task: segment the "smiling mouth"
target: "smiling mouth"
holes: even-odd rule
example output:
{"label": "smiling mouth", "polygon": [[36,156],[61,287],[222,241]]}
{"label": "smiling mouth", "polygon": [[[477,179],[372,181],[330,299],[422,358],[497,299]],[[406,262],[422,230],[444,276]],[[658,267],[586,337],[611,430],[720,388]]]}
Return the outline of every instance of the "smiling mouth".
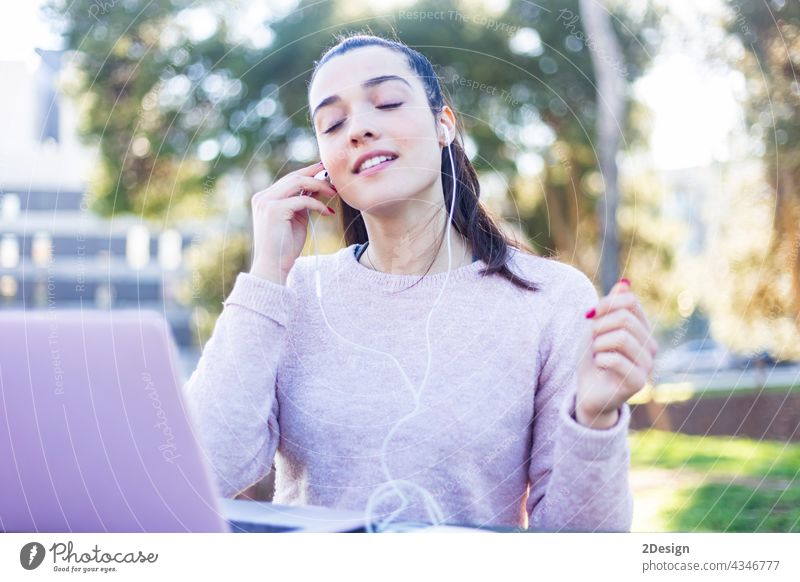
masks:
{"label": "smiling mouth", "polygon": [[356,175],[361,176],[366,176],[380,171],[395,161],[396,161],[397,157],[389,159],[368,168],[360,170]]}

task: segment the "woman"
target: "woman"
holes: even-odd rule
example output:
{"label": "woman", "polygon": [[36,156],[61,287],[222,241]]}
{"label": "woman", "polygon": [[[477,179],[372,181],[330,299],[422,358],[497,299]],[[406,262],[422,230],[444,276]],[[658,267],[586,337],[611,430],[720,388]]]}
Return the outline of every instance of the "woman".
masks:
{"label": "woman", "polygon": [[[292,172],[253,196],[254,253],[251,271],[239,274],[187,388],[194,418],[223,495],[231,497],[268,474],[274,458],[276,470],[275,502],[367,510],[367,517],[384,530],[400,520],[522,527],[553,531],[629,531],[632,518],[632,497],[628,482],[628,399],[645,385],[657,348],[639,301],[624,279],[602,300],[587,277],[572,266],[526,252],[504,237],[480,203],[477,177],[456,136],[456,119],[428,59],[399,42],[361,35],[343,39],[318,61],[309,84],[309,108],[322,162]],[[333,215],[321,198],[341,200],[341,221],[348,246],[332,255],[301,257],[310,211]],[[325,167],[330,182],[313,178]]]}

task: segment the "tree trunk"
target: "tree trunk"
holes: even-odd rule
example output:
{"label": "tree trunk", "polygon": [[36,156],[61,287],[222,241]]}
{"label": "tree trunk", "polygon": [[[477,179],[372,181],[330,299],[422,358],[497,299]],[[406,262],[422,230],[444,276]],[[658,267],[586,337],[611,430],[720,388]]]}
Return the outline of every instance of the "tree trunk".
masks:
{"label": "tree trunk", "polygon": [[549,222],[549,234],[554,243],[556,251],[558,256],[562,256],[573,257],[575,253],[574,243],[575,237],[575,233],[570,229],[564,216],[564,210],[562,202],[562,197],[564,194],[557,189],[545,186],[544,193],[547,206],[547,214]]}
{"label": "tree trunk", "polygon": [[623,124],[624,98],[623,93],[625,82],[621,72],[625,70],[623,55],[611,24],[611,19],[608,11],[600,0],[580,0],[580,8],[597,86],[597,147],[599,168],[604,182],[604,194],[597,206],[598,218],[602,240],[600,267],[603,294],[607,294],[619,277],[619,248],[616,215],[619,202],[617,156]]}
{"label": "tree trunk", "polygon": [[795,323],[800,330],[800,266],[800,229],[798,229],[798,217],[797,204],[793,198],[796,191],[794,176],[794,168],[797,162],[792,163],[787,161],[786,165],[780,169],[778,181],[774,188],[776,200],[774,223],[774,241],[772,252],[780,257],[784,255],[788,256],[790,264],[786,266],[791,271],[792,291],[792,309]]}

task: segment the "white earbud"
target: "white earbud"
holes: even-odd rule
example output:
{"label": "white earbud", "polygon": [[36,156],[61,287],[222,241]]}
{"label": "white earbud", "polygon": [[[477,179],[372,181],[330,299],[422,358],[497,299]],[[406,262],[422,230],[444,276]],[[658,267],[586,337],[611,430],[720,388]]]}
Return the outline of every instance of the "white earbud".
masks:
{"label": "white earbud", "polygon": [[445,137],[445,145],[448,145],[450,142],[450,137],[448,127],[442,122],[440,122],[441,125],[443,129]]}

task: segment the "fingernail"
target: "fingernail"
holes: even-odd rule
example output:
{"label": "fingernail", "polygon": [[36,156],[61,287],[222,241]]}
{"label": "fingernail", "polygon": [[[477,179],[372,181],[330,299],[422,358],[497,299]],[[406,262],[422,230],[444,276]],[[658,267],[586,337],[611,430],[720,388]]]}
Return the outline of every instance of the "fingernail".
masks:
{"label": "fingernail", "polygon": [[338,191],[336,187],[332,184],[331,185],[332,189],[336,192],[338,193]]}
{"label": "fingernail", "polygon": [[325,207],[329,210],[328,211],[334,214],[335,214],[335,210],[328,206],[327,207]]}
{"label": "fingernail", "polygon": [[626,278],[622,278],[618,281],[628,286],[629,287],[631,287],[631,282]]}
{"label": "fingernail", "polygon": [[590,309],[585,315],[586,318],[592,318],[595,316],[596,312],[595,308]]}

